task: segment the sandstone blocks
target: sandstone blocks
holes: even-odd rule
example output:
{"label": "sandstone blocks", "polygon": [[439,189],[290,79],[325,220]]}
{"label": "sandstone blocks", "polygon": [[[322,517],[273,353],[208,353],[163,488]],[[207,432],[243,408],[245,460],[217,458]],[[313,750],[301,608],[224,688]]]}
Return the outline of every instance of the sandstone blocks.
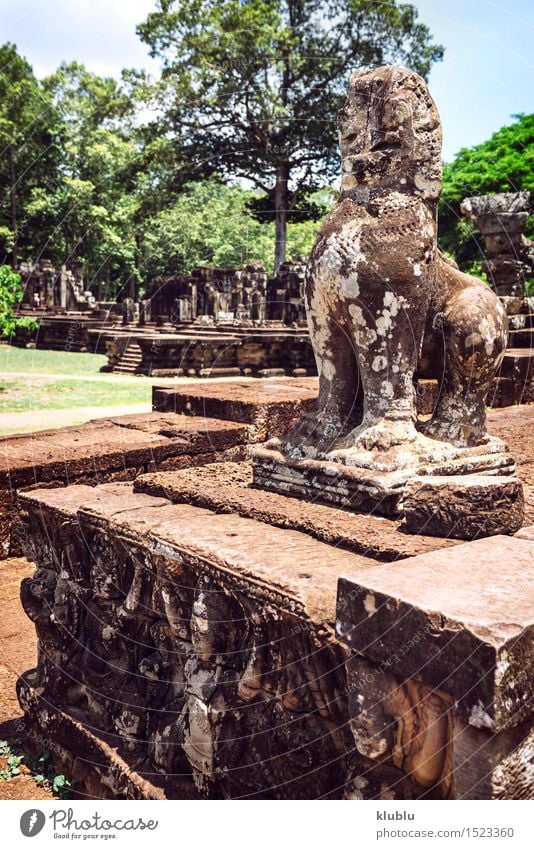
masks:
{"label": "sandstone blocks", "polygon": [[450,537],[467,540],[499,534],[513,534],[521,528],[524,516],[524,502],[521,482],[515,477],[504,477],[497,475],[452,475],[442,476],[414,477],[406,486],[404,493],[404,512],[407,530],[412,533],[443,537]]}

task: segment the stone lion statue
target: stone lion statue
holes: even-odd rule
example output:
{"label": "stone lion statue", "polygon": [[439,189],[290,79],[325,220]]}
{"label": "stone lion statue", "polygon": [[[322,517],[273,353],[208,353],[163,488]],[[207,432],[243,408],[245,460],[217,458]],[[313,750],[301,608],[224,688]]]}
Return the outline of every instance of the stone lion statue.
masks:
{"label": "stone lion statue", "polygon": [[[437,248],[437,205],[441,189],[441,129],[439,115],[425,83],[417,74],[396,66],[352,73],[347,99],[338,116],[342,169],[341,193],[337,204],[321,226],[307,266],[305,293],[309,327],[321,383],[316,413],[306,415],[282,442],[294,455],[323,456],[349,463],[350,452],[381,451],[415,442],[421,434],[457,446],[475,446],[485,441],[485,398],[507,345],[507,316],[498,298],[484,283],[459,271]],[[415,376],[439,378],[442,387],[432,421],[417,427]]]}

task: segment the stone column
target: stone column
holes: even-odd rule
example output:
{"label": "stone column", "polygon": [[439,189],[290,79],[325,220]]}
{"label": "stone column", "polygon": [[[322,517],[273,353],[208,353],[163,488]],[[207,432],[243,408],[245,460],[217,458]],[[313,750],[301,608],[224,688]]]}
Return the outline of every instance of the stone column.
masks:
{"label": "stone column", "polygon": [[534,272],[534,244],[522,234],[530,213],[530,192],[524,191],[515,193],[505,193],[467,198],[462,202],[461,209],[462,213],[473,221],[482,234],[487,253],[484,268],[498,295],[523,298],[525,294],[525,277]]}

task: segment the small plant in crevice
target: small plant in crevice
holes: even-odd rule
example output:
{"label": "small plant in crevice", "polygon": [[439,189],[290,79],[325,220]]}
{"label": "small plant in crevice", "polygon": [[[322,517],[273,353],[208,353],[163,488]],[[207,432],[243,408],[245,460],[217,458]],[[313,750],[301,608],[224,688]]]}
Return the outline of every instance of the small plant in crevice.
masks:
{"label": "small plant in crevice", "polygon": [[51,752],[43,751],[38,754],[33,755],[23,750],[20,738],[12,741],[0,741],[0,781],[7,781],[21,774],[23,770],[31,775],[37,785],[51,791],[62,800],[72,798],[73,784],[62,774],[56,773],[51,760]]}

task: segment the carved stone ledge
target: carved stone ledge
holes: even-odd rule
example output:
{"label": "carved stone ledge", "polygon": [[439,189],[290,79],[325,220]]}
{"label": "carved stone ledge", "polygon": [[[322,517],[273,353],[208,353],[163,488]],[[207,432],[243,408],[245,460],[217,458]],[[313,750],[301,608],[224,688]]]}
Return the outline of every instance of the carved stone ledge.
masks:
{"label": "carved stone ledge", "polygon": [[349,647],[400,678],[412,678],[431,688],[443,691],[454,699],[456,712],[473,726],[499,732],[530,720],[534,678],[533,655],[534,618],[531,600],[534,575],[534,542],[516,537],[495,536],[367,570],[355,580],[347,577],[340,578],[338,594],[337,633]]}
{"label": "carved stone ledge", "polygon": [[[284,531],[231,515],[222,515],[133,492],[127,487],[104,486],[93,490],[84,486],[20,495],[29,553],[37,562],[36,574],[22,584],[22,604],[36,627],[40,646],[38,668],[19,683],[19,697],[29,720],[55,736],[75,723],[110,744],[140,777],[160,786],[164,778],[189,776],[190,792],[213,797],[313,798],[337,793],[351,744],[346,719],[343,661],[345,652],[334,636],[335,597],[338,568],[356,570],[370,560],[333,549],[298,532]],[[74,739],[70,732],[58,745],[70,749]],[[62,717],[60,725],[51,723],[53,713]],[[177,792],[171,781],[166,792]]]}

